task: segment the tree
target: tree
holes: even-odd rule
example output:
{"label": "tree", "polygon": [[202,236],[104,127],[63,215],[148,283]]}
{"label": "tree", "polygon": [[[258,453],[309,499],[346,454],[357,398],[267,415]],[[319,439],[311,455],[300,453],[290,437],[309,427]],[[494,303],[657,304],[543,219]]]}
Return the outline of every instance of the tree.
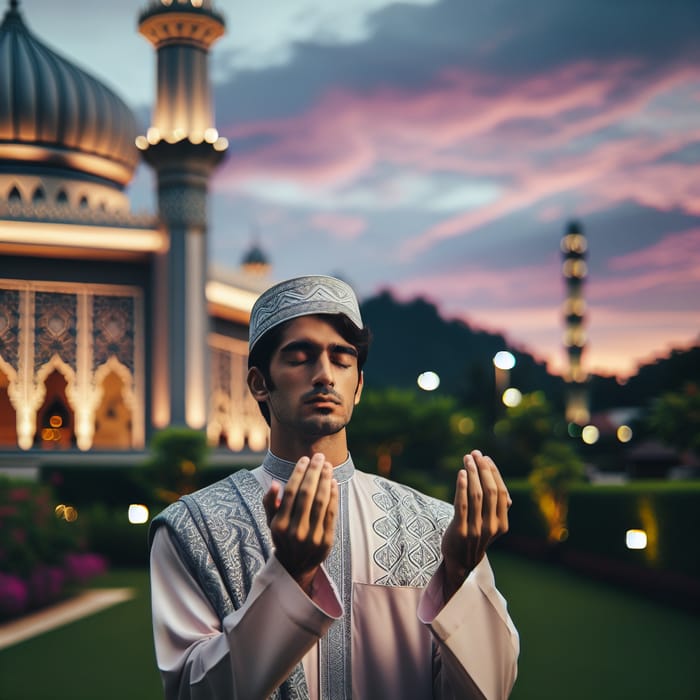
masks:
{"label": "tree", "polygon": [[456,471],[462,466],[462,455],[480,444],[478,438],[478,419],[467,411],[459,410],[453,397],[430,395],[413,390],[397,389],[378,390],[366,390],[348,428],[353,458],[363,468],[381,474],[441,497],[451,499]]}
{"label": "tree", "polygon": [[686,383],[681,391],[665,393],[653,402],[648,419],[649,426],[664,442],[682,451],[691,450],[700,454],[700,389],[696,383]]}

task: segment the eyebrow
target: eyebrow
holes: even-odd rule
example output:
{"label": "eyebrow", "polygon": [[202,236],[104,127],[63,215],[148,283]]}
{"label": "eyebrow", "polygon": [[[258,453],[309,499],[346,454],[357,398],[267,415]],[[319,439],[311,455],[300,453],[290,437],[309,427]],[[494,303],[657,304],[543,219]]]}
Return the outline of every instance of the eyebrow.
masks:
{"label": "eyebrow", "polygon": [[[292,341],[280,348],[280,353],[290,353],[299,351],[306,352],[314,352],[319,350],[320,346],[307,340]],[[359,356],[357,350],[353,346],[340,344],[330,344],[329,349],[332,354],[346,354],[355,357]]]}

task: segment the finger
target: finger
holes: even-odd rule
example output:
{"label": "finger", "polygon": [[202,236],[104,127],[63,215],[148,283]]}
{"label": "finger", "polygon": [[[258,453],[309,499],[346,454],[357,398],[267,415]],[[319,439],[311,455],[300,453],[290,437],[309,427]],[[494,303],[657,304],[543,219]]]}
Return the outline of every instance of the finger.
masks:
{"label": "finger", "polygon": [[499,529],[500,535],[508,531],[508,510],[513,503],[506,485],[496,465],[491,458],[486,458],[490,461],[492,473],[496,482],[498,490],[498,503],[497,514],[499,522]]}
{"label": "finger", "polygon": [[460,535],[466,536],[467,532],[468,503],[467,492],[467,469],[460,469],[457,476],[456,482],[454,504],[454,518]]}
{"label": "finger", "polygon": [[320,453],[316,453],[312,457],[307,466],[296,496],[292,513],[290,526],[292,530],[297,532],[300,538],[305,538],[309,531],[311,518],[311,511],[318,487],[319,480],[322,472],[325,461],[324,455]]}
{"label": "finger", "polygon": [[487,541],[497,534],[499,529],[498,514],[498,486],[492,471],[493,462],[488,457],[484,456],[476,450],[474,454],[478,470],[479,477],[483,494],[483,523],[487,526],[483,528],[482,539]]}
{"label": "finger", "polygon": [[292,515],[298,490],[302,482],[308,465],[310,461],[308,457],[303,457],[298,460],[285,487],[281,502],[276,514],[280,525],[286,526]]}
{"label": "finger", "polygon": [[464,456],[464,463],[467,474],[467,518],[468,532],[471,536],[480,534],[482,523],[482,513],[483,493],[474,454],[481,454],[476,451]]}
{"label": "finger", "polygon": [[310,527],[314,543],[319,544],[323,541],[325,517],[330,498],[333,467],[328,461],[323,466],[311,511],[310,518]]}
{"label": "finger", "polygon": [[278,509],[280,504],[279,494],[281,489],[279,482],[273,480],[269,489],[263,499],[263,503],[266,514],[268,525],[270,524]]}

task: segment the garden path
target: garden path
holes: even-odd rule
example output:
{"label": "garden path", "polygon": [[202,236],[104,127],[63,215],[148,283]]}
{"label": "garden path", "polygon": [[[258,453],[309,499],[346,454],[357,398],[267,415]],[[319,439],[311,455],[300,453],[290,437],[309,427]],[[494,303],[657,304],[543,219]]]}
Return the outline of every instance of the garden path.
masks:
{"label": "garden path", "polygon": [[0,650],[53,629],[90,615],[117,604],[132,599],[135,595],[135,590],[131,588],[91,589],[70,599],[36,612],[24,616],[16,620],[0,625]]}

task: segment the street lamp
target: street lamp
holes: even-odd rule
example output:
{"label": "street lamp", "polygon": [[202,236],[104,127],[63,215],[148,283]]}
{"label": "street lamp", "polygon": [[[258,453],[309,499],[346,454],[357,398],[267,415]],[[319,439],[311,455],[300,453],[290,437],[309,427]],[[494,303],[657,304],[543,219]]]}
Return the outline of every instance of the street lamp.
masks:
{"label": "street lamp", "polygon": [[508,351],[499,351],[494,355],[493,360],[495,371],[496,394],[499,400],[509,383],[510,374],[510,370],[515,366],[516,362],[514,355]]}

